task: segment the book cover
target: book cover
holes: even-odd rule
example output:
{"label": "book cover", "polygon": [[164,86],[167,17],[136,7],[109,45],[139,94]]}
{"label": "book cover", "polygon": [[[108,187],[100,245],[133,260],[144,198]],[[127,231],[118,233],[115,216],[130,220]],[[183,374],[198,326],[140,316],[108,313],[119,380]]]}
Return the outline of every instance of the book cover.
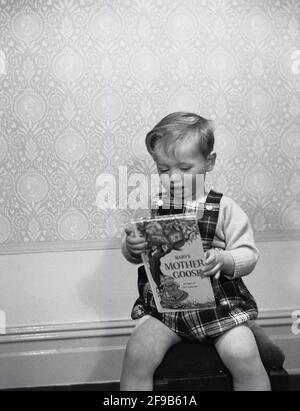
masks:
{"label": "book cover", "polygon": [[142,256],[149,283],[151,286],[157,308],[159,312],[170,312],[194,310],[202,310],[215,307],[215,301],[210,279],[202,275],[201,267],[203,266],[205,257],[201,238],[195,214],[184,214],[160,216],[153,218],[142,218],[132,221],[136,234],[145,237],[148,243],[149,248]]}

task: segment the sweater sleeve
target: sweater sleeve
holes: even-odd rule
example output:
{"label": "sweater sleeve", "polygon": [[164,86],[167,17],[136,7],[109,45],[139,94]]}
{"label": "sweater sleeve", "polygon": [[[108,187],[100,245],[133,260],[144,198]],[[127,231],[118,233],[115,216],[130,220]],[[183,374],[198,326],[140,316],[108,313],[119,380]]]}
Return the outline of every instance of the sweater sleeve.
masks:
{"label": "sweater sleeve", "polygon": [[231,279],[238,278],[250,274],[254,269],[258,260],[259,255],[258,250],[255,244],[253,231],[251,225],[247,216],[238,204],[231,200],[226,205],[224,208],[224,220],[223,225],[226,247],[226,251],[230,253],[234,261],[234,271],[233,276],[227,277]]}

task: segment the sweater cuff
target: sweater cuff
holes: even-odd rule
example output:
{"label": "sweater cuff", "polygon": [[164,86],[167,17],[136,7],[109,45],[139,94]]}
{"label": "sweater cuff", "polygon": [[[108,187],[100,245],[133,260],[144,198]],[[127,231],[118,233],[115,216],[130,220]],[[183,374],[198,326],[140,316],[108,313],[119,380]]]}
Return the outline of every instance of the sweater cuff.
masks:
{"label": "sweater cuff", "polygon": [[235,265],[234,266],[234,272],[232,276],[228,276],[229,279],[234,279],[242,277],[251,273],[253,270],[255,266],[257,261],[257,257],[254,254],[250,253],[245,254],[245,250],[241,249],[237,249],[233,250],[228,250],[232,256],[234,260]]}

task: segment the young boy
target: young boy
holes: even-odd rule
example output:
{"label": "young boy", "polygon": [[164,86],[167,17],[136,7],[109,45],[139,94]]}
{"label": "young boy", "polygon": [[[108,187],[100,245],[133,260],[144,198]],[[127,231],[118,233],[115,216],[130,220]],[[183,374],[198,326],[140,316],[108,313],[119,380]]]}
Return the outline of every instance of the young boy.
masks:
{"label": "young boy", "polygon": [[[197,175],[204,174],[213,170],[217,154],[213,152],[214,144],[214,136],[211,123],[197,114],[178,112],[169,115],[160,121],[146,136],[146,146],[157,166],[162,185],[173,193],[180,192],[180,187],[184,182],[184,200],[219,204],[219,214],[207,211],[205,217],[199,221],[199,227],[206,254],[206,264],[203,271],[206,276],[210,277],[216,301],[216,309],[208,309],[203,312],[195,311],[172,313],[158,313],[154,301],[147,279],[142,272],[139,276],[139,289],[140,295],[132,310],[132,318],[140,320],[133,332],[126,348],[121,379],[121,390],[153,390],[153,374],[169,348],[183,338],[212,342],[224,363],[232,374],[235,390],[270,390],[270,381],[261,360],[254,336],[248,325],[249,321],[256,319],[258,314],[256,304],[241,278],[253,271],[258,259],[258,252],[254,242],[253,233],[247,216],[237,204],[231,199],[211,190],[205,193],[204,198],[197,198]],[[136,237],[131,230],[126,229],[126,236],[122,248],[124,256],[133,263],[140,264],[142,252],[148,247],[145,238]]]}

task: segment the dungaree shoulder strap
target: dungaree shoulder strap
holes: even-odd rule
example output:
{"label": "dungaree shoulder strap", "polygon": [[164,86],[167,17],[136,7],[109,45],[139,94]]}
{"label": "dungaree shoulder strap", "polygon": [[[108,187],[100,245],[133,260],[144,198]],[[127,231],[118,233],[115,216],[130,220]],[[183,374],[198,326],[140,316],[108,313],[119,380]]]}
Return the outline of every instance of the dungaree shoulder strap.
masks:
{"label": "dungaree shoulder strap", "polygon": [[223,195],[222,193],[217,192],[211,189],[207,197],[206,202],[206,203],[210,203],[219,204]]}
{"label": "dungaree shoulder strap", "polygon": [[[198,219],[198,224],[202,240],[206,249],[210,247],[214,237],[219,215],[219,208],[215,209],[215,208],[212,209],[206,208],[204,212],[203,216],[199,221]],[[213,190],[210,190],[205,203],[206,205],[211,204],[220,204],[221,199],[223,195],[222,193],[219,193]]]}

